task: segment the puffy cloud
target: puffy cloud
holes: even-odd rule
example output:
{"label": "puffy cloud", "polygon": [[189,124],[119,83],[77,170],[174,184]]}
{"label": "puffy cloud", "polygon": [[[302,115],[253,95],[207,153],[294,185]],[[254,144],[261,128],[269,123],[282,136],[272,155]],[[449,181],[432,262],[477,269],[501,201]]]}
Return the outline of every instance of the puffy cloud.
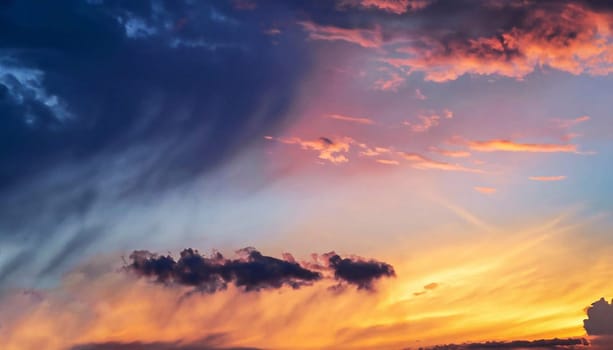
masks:
{"label": "puffy cloud", "polygon": [[[277,138],[276,140],[285,144],[294,144],[298,145],[305,150],[311,150],[319,152],[318,158],[324,160],[328,161],[334,164],[346,163],[350,160],[346,155],[349,151],[353,142],[353,139],[346,137],[336,139],[332,139],[324,136],[314,140],[304,140],[298,137],[291,137],[289,138]],[[275,139],[267,135],[266,138],[270,140]]]}
{"label": "puffy cloud", "polygon": [[215,253],[210,257],[203,256],[193,249],[186,249],[181,252],[180,257],[176,262],[171,256],[158,256],[145,251],[135,251],[129,256],[132,261],[128,268],[140,275],[153,278],[157,281],[162,283],[192,286],[198,291],[213,292],[226,289],[229,282],[246,291],[258,291],[262,289],[277,289],[286,285],[296,289],[321,279],[322,275],[318,272],[305,269],[295,262],[265,256],[253,248],[246,248],[238,252],[244,257],[237,259],[226,259],[219,253]]}
{"label": "puffy cloud", "polygon": [[374,281],[386,277],[395,277],[396,275],[392,266],[386,263],[374,260],[369,260],[358,257],[353,257],[343,258],[333,252],[324,255],[328,266],[334,273],[334,277],[340,282],[349,284],[357,286],[358,289],[367,290],[374,290]]}
{"label": "puffy cloud", "polygon": [[530,176],[529,179],[535,181],[549,182],[554,181],[560,181],[566,179],[566,176]]}
{"label": "puffy cloud", "polygon": [[585,329],[588,335],[607,336],[613,336],[613,304],[608,303],[603,297],[601,299],[593,303],[586,310],[588,318],[583,321]]}
{"label": "puffy cloud", "polygon": [[349,122],[360,124],[370,125],[375,123],[373,119],[361,117],[355,117],[338,114],[329,114],[325,117],[332,119]]}
{"label": "puffy cloud", "polygon": [[132,262],[126,268],[140,276],[146,277],[163,284],[193,287],[197,291],[212,293],[227,289],[229,283],[247,292],[268,289],[277,289],[288,286],[294,289],[310,285],[325,277],[322,272],[330,271],[339,283],[355,285],[359,289],[373,290],[373,283],[380,278],[396,276],[393,267],[387,263],[355,257],[343,258],[333,252],[321,255],[321,262],[298,264],[290,254],[285,253],[281,259],[263,255],[253,248],[245,248],[238,251],[239,259],[226,259],[218,251],[208,257],[201,254],[196,250],[190,248],[182,251],[177,261],[169,255],[161,256],[145,251],[134,251],[129,257]]}

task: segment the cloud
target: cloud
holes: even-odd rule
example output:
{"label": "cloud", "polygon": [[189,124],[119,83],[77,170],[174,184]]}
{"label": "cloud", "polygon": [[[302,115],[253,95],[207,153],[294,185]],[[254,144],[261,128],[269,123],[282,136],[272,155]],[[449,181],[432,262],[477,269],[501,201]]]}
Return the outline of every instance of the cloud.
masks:
{"label": "cloud", "polygon": [[543,349],[549,349],[553,348],[558,349],[577,349],[577,345],[582,348],[587,346],[590,344],[584,339],[579,339],[573,338],[563,339],[553,338],[555,339],[527,340],[503,341],[490,341],[478,343],[448,344],[422,348],[425,350],[457,350],[480,349],[511,349],[520,350],[528,348]]}
{"label": "cloud", "polygon": [[178,341],[174,342],[141,342],[137,341],[131,342],[106,342],[85,344],[75,345],[68,350],[259,350],[259,348],[251,347],[229,347],[221,345],[220,339],[214,339],[218,337],[207,337],[207,340],[193,343],[187,343]]}
{"label": "cloud", "polygon": [[552,181],[559,181],[563,180],[567,178],[566,176],[532,176],[528,179],[535,181],[551,182]]}
{"label": "cloud", "polygon": [[377,159],[376,162],[381,164],[388,165],[399,165],[399,162],[397,160],[381,159]]}
{"label": "cloud", "polygon": [[608,303],[603,297],[601,299],[591,304],[586,311],[588,318],[583,321],[585,329],[588,335],[605,336],[613,336],[613,304]]}
{"label": "cloud", "polygon": [[433,169],[447,171],[472,172],[470,173],[482,173],[483,171],[479,169],[471,168],[466,167],[458,164],[454,164],[445,162],[436,161],[428,158],[419,154],[415,153],[400,152],[399,155],[406,160],[410,161],[413,167],[417,169]]}
{"label": "cloud", "polygon": [[395,277],[396,275],[392,266],[386,263],[374,260],[367,260],[362,258],[356,257],[343,258],[332,252],[325,255],[328,266],[334,272],[334,276],[339,282],[354,285],[360,290],[374,290],[374,282],[379,279],[386,277]]}
{"label": "cloud", "polygon": [[405,78],[401,77],[399,74],[394,72],[388,79],[380,79],[376,81],[374,87],[376,90],[387,91],[397,91],[400,86],[405,80]]}
{"label": "cloud", "polygon": [[384,154],[388,154],[392,152],[392,149],[387,147],[374,146],[370,146],[366,144],[362,143],[358,143],[358,146],[364,150],[359,152],[359,154],[363,156],[378,156]]}
{"label": "cloud", "polygon": [[329,114],[325,117],[332,119],[349,122],[360,124],[369,125],[375,124],[374,120],[370,119],[371,118],[355,117],[337,114]]}
{"label": "cloud", "polygon": [[608,24],[611,17],[610,13],[605,11],[595,11],[576,2],[568,1],[559,3],[545,2],[525,2],[523,6],[484,7],[476,12],[488,13],[499,21],[497,29],[473,35],[461,32],[457,35],[441,34],[445,31],[433,31],[432,35],[425,33],[420,37],[415,36],[413,44],[397,51],[408,54],[407,57],[387,58],[386,62],[397,67],[405,67],[412,71],[424,72],[426,80],[437,82],[454,80],[465,74],[496,75],[520,79],[533,72],[536,68],[545,66],[574,74],[606,75],[613,70],[613,60],[611,44],[613,40]]}
{"label": "cloud", "polygon": [[176,262],[171,256],[158,256],[146,251],[135,251],[130,256],[132,262],[127,268],[142,276],[152,278],[161,283],[173,285],[193,286],[196,290],[211,293],[226,289],[229,282],[246,291],[258,291],[262,289],[277,289],[287,285],[296,289],[319,280],[323,277],[319,272],[309,270],[292,261],[282,260],[263,255],[253,248],[246,248],[239,251],[243,256],[238,259],[226,259],[219,253],[215,253],[210,257],[203,256],[193,249],[186,249],[181,252],[180,257]]}
{"label": "cloud", "polygon": [[306,21],[298,22],[309,34],[309,38],[314,40],[335,41],[344,41],[358,45],[367,48],[373,48],[380,47],[383,43],[383,39],[381,31],[379,27],[375,27],[374,29],[357,29],[345,28],[329,25],[320,25],[313,22]]}
{"label": "cloud", "polygon": [[461,150],[449,150],[443,149],[436,147],[431,147],[430,146],[429,151],[445,156],[453,158],[463,158],[470,157],[471,153],[467,151]]}
{"label": "cloud", "polygon": [[277,289],[288,286],[294,289],[309,286],[325,277],[320,271],[331,271],[335,279],[342,283],[354,284],[359,289],[373,290],[374,281],[384,277],[395,277],[394,268],[387,263],[355,257],[343,258],[333,252],[322,255],[323,266],[317,262],[300,264],[289,254],[285,253],[281,259],[263,255],[254,248],[245,248],[238,251],[239,259],[226,259],[218,251],[208,257],[201,254],[196,250],[189,248],[182,251],[177,261],[169,255],[161,256],[145,251],[134,251],[129,257],[132,262],[126,268],[140,276],[148,278],[162,284],[193,287],[195,291],[213,293],[227,289],[229,283],[247,292],[269,289]]}
{"label": "cloud", "polygon": [[427,99],[427,96],[424,95],[420,89],[415,89],[415,98],[419,99],[417,100],[422,100],[422,101]]}
{"label": "cloud", "polygon": [[340,0],[339,4],[341,7],[348,6],[367,8],[374,8],[379,10],[396,14],[403,14],[409,11],[415,11],[420,10],[428,6],[433,0]]}
{"label": "cloud", "polygon": [[537,143],[518,143],[513,141],[501,139],[493,139],[495,140],[479,141],[468,141],[467,143],[468,147],[472,150],[483,152],[495,152],[499,151],[508,152],[524,152],[547,153],[578,153],[577,145],[571,144],[559,144]]}
{"label": "cloud", "polygon": [[[298,145],[305,150],[311,150],[319,152],[318,158],[324,160],[328,161],[334,164],[346,163],[350,160],[346,155],[349,151],[353,142],[353,139],[346,137],[334,139],[323,137],[313,140],[306,140],[296,137],[292,137],[290,138],[277,138],[276,140],[285,144],[294,144]],[[267,137],[265,138],[269,139],[271,138]]]}
{"label": "cloud", "polygon": [[420,133],[425,132],[429,130],[434,127],[438,126],[442,118],[449,119],[453,118],[453,112],[447,109],[444,109],[441,114],[434,113],[428,114],[423,114],[418,116],[421,122],[419,123],[413,123],[406,121],[403,124],[409,127],[413,132]]}
{"label": "cloud", "polygon": [[478,187],[474,187],[474,190],[478,192],[483,194],[490,195],[496,193],[497,189],[496,188],[488,187],[482,187],[476,186]]}

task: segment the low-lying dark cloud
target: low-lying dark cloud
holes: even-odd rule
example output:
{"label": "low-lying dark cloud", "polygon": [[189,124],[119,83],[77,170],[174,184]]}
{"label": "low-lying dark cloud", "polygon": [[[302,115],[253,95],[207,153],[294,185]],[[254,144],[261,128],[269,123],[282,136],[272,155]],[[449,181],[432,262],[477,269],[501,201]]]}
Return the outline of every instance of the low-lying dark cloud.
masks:
{"label": "low-lying dark cloud", "polygon": [[605,336],[613,336],[613,303],[607,302],[603,297],[601,299],[591,304],[591,306],[586,310],[588,318],[583,321],[585,329],[588,335]]}
{"label": "low-lying dark cloud", "polygon": [[184,342],[180,341],[168,342],[148,342],[144,341],[124,342],[106,342],[82,344],[73,346],[68,350],[262,350],[254,347],[235,347],[226,345],[228,341],[226,334],[220,334],[212,334],[199,341],[193,342]]}
{"label": "low-lying dark cloud", "polygon": [[421,348],[419,350],[454,350],[505,349],[513,349],[517,350],[526,349],[578,349],[589,345],[586,339],[579,339],[575,338],[563,339],[553,338],[555,339],[544,339],[531,341],[523,340],[519,340],[504,342],[492,341],[477,343],[453,344],[439,345],[431,347]]}
{"label": "low-lying dark cloud", "polygon": [[218,251],[208,256],[202,255],[196,250],[189,248],[182,251],[178,260],[169,255],[158,255],[144,250],[134,251],[129,257],[131,262],[126,268],[138,275],[151,278],[162,284],[190,286],[201,292],[213,293],[227,288],[230,283],[245,291],[259,291],[265,289],[276,289],[286,286],[296,289],[311,285],[325,277],[325,272],[330,272],[340,285],[346,284],[355,286],[360,290],[374,290],[375,281],[382,278],[396,276],[393,267],[387,263],[359,258],[343,258],[333,252],[325,255],[325,264],[300,264],[289,254],[284,254],[283,259],[266,256],[253,248],[245,248],[238,251],[239,258],[227,259]]}
{"label": "low-lying dark cloud", "polygon": [[358,289],[369,290],[373,290],[373,283],[377,280],[384,277],[395,277],[395,272],[392,266],[386,263],[373,260],[366,260],[359,258],[343,258],[336,254],[329,256],[329,266],[334,272],[334,276],[337,280],[357,286]]}

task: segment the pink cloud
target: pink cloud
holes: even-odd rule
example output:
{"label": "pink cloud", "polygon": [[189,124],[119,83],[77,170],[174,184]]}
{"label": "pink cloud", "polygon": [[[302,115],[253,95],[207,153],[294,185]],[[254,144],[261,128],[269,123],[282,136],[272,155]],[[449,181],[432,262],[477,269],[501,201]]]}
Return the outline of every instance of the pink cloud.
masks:
{"label": "pink cloud", "polygon": [[366,48],[375,48],[380,47],[383,43],[383,37],[380,27],[376,27],[373,29],[349,29],[326,25],[320,25],[313,22],[304,21],[299,23],[309,34],[309,38],[314,40],[337,41],[344,41],[356,44]]}
{"label": "pink cloud", "polygon": [[560,181],[566,179],[566,176],[532,176],[528,179],[535,181],[549,182],[554,181]]}
{"label": "pink cloud", "polygon": [[458,164],[454,164],[445,162],[436,161],[416,153],[412,153],[400,152],[399,155],[404,159],[410,161],[413,168],[425,170],[426,169],[433,169],[447,171],[472,172],[470,173],[483,173],[483,171],[479,169],[471,168],[466,167]]}
{"label": "pink cloud", "polygon": [[470,149],[482,152],[494,152],[498,151],[509,152],[530,152],[553,153],[563,152],[570,153],[578,153],[577,145],[571,144],[560,144],[538,143],[517,143],[509,140],[495,139],[494,140],[480,141],[468,141],[467,144]]}
{"label": "pink cloud", "polygon": [[392,73],[389,79],[380,79],[375,82],[375,86],[373,87],[377,90],[388,91],[397,91],[400,86],[406,80],[397,73]]}
{"label": "pink cloud", "polygon": [[492,194],[496,193],[497,189],[496,188],[488,187],[484,187],[476,186],[478,187],[474,187],[474,190],[480,193],[488,195],[492,195]]}
{"label": "pink cloud", "polygon": [[332,119],[349,122],[360,124],[371,125],[376,123],[371,119],[362,117],[355,117],[337,114],[329,114],[325,116],[328,117],[326,118]]}

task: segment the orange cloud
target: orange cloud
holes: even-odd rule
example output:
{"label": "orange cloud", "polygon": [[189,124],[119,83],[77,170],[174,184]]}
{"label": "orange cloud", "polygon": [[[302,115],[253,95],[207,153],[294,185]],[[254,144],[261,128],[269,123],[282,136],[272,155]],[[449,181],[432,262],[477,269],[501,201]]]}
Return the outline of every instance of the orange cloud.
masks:
{"label": "orange cloud", "polygon": [[390,91],[397,91],[400,86],[405,80],[405,79],[401,77],[398,73],[392,73],[391,77],[388,79],[380,79],[375,82],[375,90]]}
{"label": "orange cloud", "polygon": [[344,41],[356,44],[366,48],[373,48],[380,47],[383,43],[383,38],[381,30],[378,26],[373,29],[347,29],[334,26],[322,25],[307,21],[299,22],[299,23],[309,34],[309,38],[314,40],[337,41]]}
{"label": "orange cloud", "polygon": [[390,165],[399,165],[399,162],[395,160],[382,159],[378,159],[375,161],[381,164]]}
{"label": "orange cloud", "polygon": [[367,145],[368,144],[361,143],[357,145],[364,150],[359,153],[360,155],[365,156],[377,156],[382,154],[386,154],[391,152],[391,149],[389,148],[376,146],[372,147]]}
{"label": "orange cloud", "polygon": [[470,157],[471,153],[467,151],[459,150],[449,150],[441,149],[437,147],[430,147],[429,151],[445,156],[453,158],[463,158]]}
{"label": "orange cloud", "polygon": [[314,140],[306,140],[296,137],[292,137],[290,138],[277,138],[276,140],[282,143],[299,145],[302,149],[316,151],[319,153],[318,158],[336,164],[345,163],[349,161],[348,157],[346,155],[350,149],[350,145],[354,141],[350,138],[346,137],[335,139],[331,139],[324,136]]}
{"label": "orange cloud", "polygon": [[546,66],[573,74],[605,75],[613,71],[613,38],[609,25],[612,16],[605,12],[599,13],[575,4],[562,4],[557,6],[529,8],[521,23],[496,35],[475,37],[443,39],[424,35],[413,37],[416,44],[397,50],[409,56],[397,58],[387,58],[383,61],[396,67],[406,67],[410,72],[419,71],[425,73],[425,80],[439,82],[454,80],[465,74],[496,75],[520,79],[533,72],[536,68]]}
{"label": "orange cloud", "polygon": [[498,140],[478,141],[468,141],[467,144],[471,150],[483,152],[494,152],[498,151],[513,152],[531,152],[554,153],[561,152],[574,153],[578,153],[577,145],[571,144],[552,144],[540,143],[542,144],[534,143],[518,143],[508,140],[496,139]]}
{"label": "orange cloud", "polygon": [[483,171],[479,169],[465,167],[461,165],[442,162],[436,161],[428,158],[416,153],[412,153],[400,152],[399,154],[402,158],[411,162],[413,167],[417,169],[433,169],[447,171],[472,172],[470,173],[482,173]]}
{"label": "orange cloud", "polygon": [[417,117],[422,121],[418,124],[405,121],[403,124],[407,126],[414,132],[420,133],[428,131],[431,128],[439,125],[441,119],[443,117],[449,119],[453,117],[453,112],[447,109],[444,109],[442,115],[442,117],[438,114],[420,115]]}
{"label": "orange cloud", "polygon": [[354,117],[337,114],[330,114],[325,116],[327,117],[327,118],[344,121],[356,123],[361,124],[370,125],[375,123],[372,119],[359,117]]}
{"label": "orange cloud", "polygon": [[566,179],[566,176],[532,176],[528,178],[534,181],[542,181],[546,182],[555,181],[560,181]]}
{"label": "orange cloud", "polygon": [[476,186],[478,187],[474,187],[474,190],[480,193],[490,195],[496,193],[497,189],[496,188],[488,187],[482,187]]}

